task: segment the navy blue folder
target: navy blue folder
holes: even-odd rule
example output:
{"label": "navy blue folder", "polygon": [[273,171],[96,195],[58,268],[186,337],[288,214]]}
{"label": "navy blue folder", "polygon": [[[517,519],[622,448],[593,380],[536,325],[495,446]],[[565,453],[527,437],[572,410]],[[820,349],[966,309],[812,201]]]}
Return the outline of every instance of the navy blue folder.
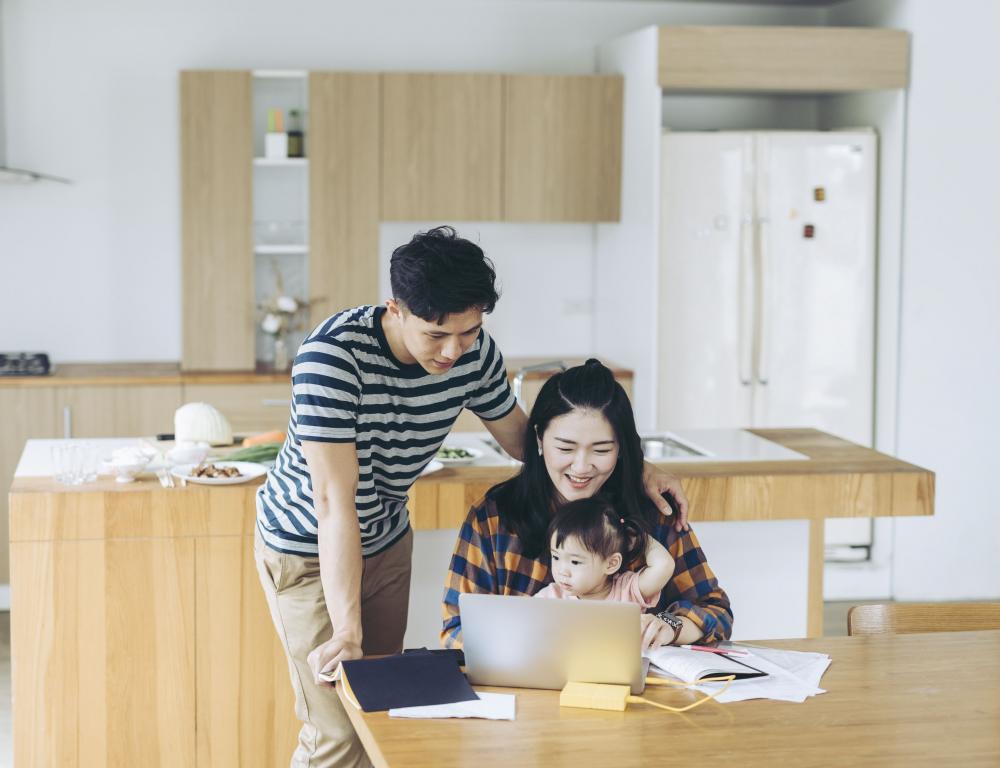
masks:
{"label": "navy blue folder", "polygon": [[343,661],[341,674],[346,683],[347,692],[366,713],[403,707],[435,705],[474,700],[479,698],[460,669],[454,655],[430,652],[411,652],[379,658]]}

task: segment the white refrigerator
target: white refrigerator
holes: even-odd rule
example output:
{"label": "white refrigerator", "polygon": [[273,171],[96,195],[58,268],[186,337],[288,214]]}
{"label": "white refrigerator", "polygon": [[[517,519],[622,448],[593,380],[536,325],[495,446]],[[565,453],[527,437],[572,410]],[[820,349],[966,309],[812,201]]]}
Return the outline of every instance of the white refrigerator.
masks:
{"label": "white refrigerator", "polygon": [[[693,427],[814,427],[869,447],[873,441],[874,399],[876,162],[877,142],[873,130],[842,132],[664,132],[662,142],[658,336],[658,423],[663,429]],[[865,520],[846,520],[827,525],[827,545],[870,544],[871,525]]]}

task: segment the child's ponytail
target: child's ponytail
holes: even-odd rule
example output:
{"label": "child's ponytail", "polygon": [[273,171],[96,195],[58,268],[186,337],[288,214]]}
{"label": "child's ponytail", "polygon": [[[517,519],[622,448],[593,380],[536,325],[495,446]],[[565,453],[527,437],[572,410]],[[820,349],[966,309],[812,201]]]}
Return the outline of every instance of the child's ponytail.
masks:
{"label": "child's ponytail", "polygon": [[618,572],[622,573],[643,556],[646,550],[648,534],[643,523],[632,518],[622,517],[612,510],[609,510],[609,521],[613,527],[621,532],[622,540],[621,550],[622,556],[622,562]]}

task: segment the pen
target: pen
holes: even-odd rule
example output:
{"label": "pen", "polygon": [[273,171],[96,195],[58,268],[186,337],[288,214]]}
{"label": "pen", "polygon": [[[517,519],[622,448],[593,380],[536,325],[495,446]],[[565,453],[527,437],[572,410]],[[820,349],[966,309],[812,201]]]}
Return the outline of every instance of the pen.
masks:
{"label": "pen", "polygon": [[686,649],[697,651],[709,652],[722,655],[743,656],[749,655],[747,651],[724,649],[700,645],[682,645],[679,647]]}

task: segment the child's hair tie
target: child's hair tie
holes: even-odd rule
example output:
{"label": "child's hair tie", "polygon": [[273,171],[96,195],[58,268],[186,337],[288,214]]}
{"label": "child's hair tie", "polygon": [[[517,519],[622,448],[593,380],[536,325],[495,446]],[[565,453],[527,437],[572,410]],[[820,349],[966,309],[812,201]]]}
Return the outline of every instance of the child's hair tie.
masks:
{"label": "child's hair tie", "polygon": [[626,518],[622,517],[620,519],[620,524],[624,525],[625,523],[625,519]]}

